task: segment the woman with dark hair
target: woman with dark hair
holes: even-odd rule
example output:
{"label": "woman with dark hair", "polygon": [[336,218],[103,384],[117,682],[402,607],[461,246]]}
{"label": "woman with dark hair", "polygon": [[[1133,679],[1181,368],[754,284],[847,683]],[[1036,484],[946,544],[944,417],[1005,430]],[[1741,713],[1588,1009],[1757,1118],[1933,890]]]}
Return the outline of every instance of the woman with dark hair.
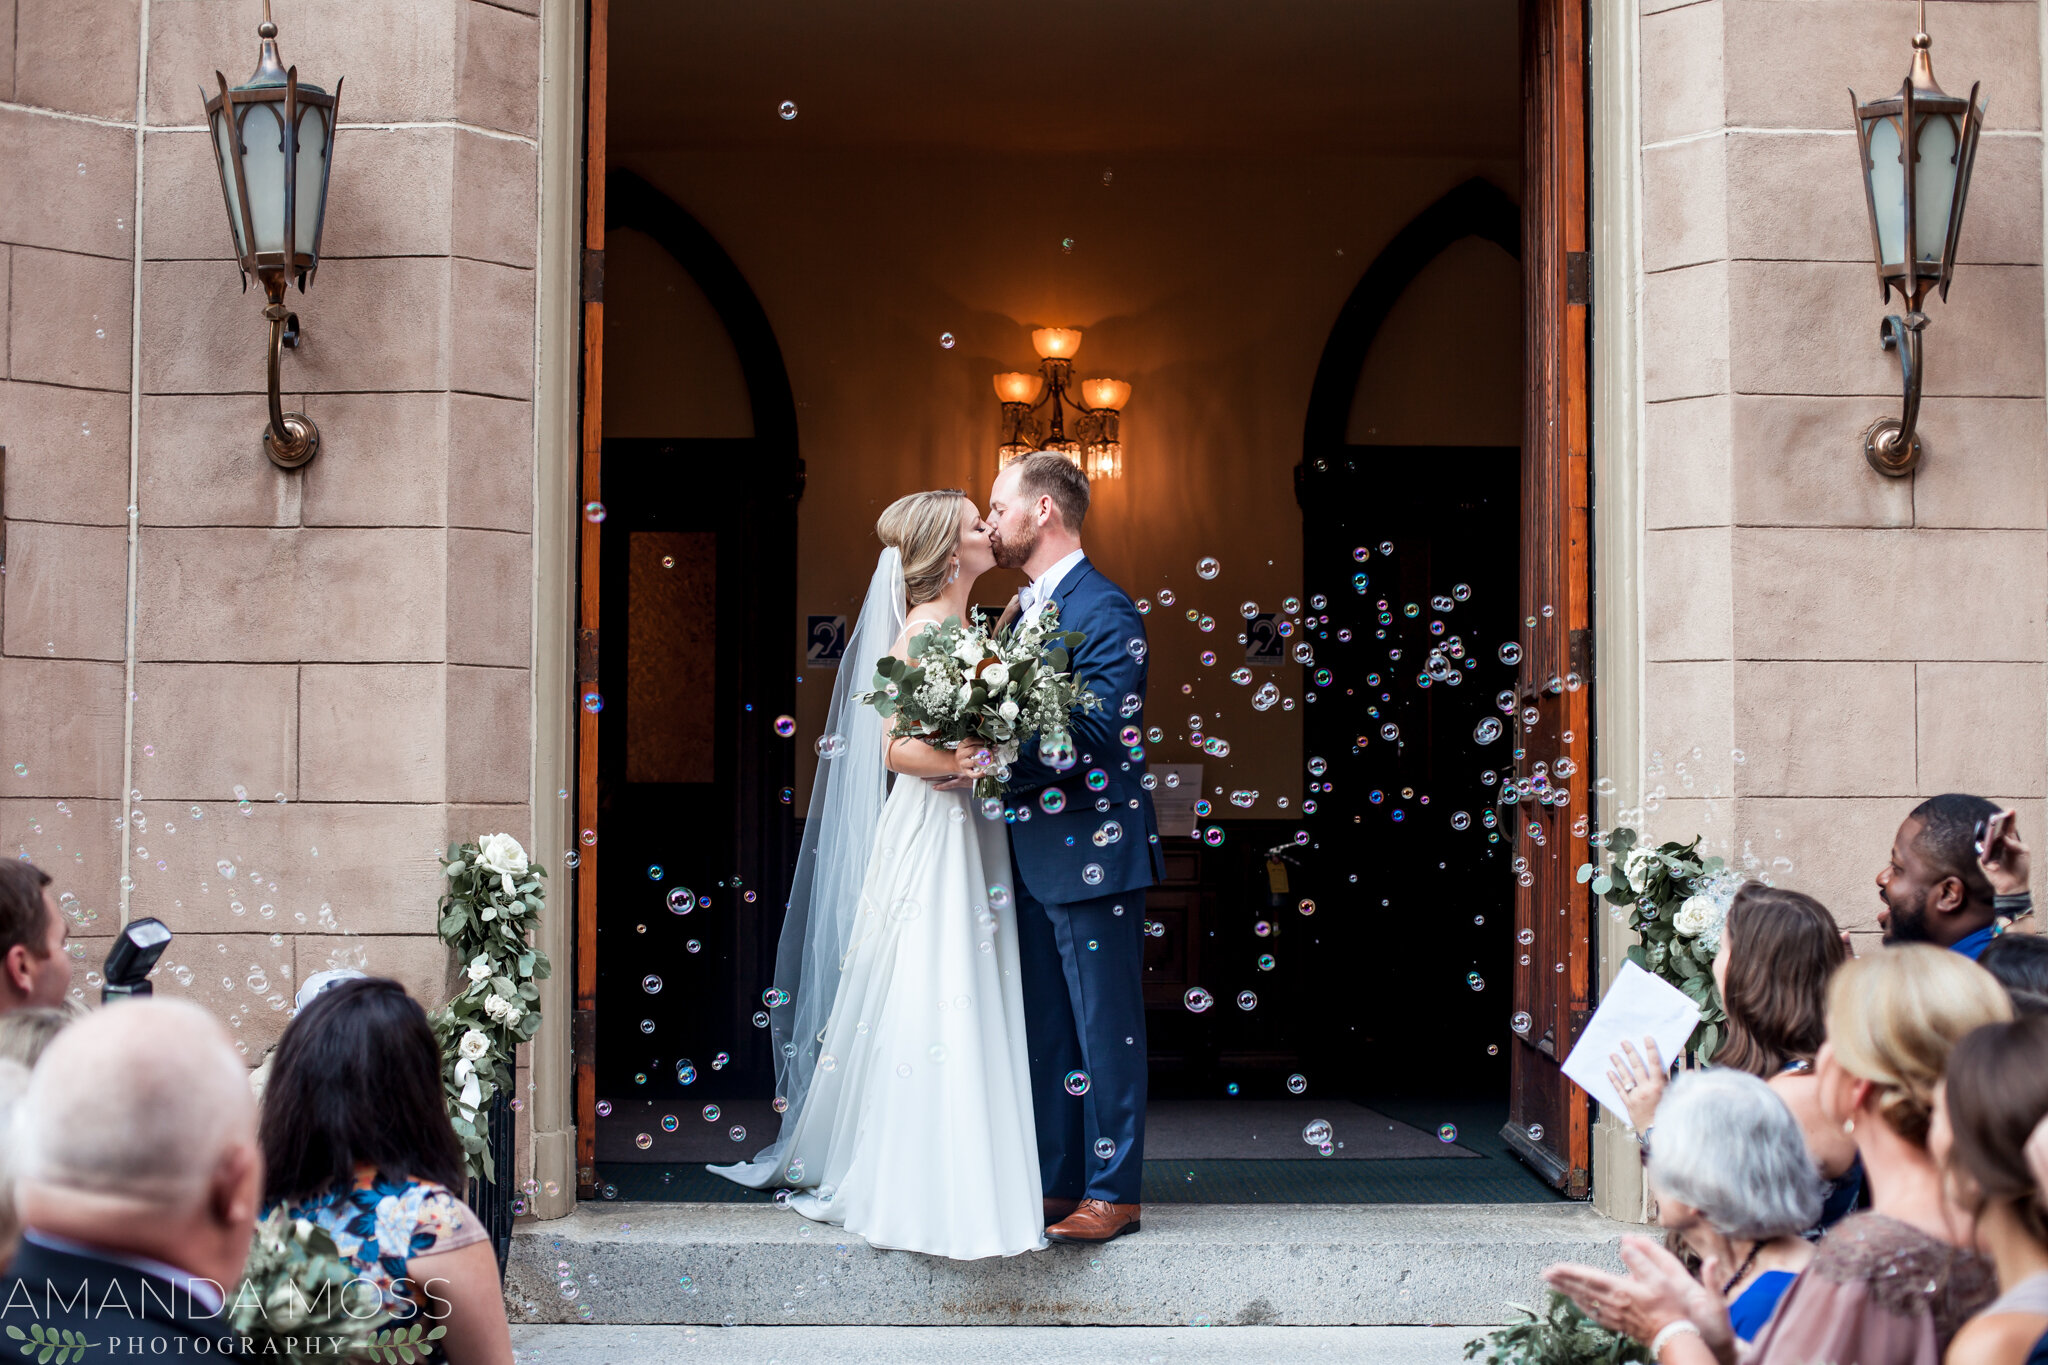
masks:
{"label": "woman with dark hair", "polygon": [[265,1204],[325,1228],[356,1273],[377,1284],[390,1311],[401,1321],[418,1315],[448,1330],[437,1346],[451,1365],[508,1365],[513,1359],[495,1255],[482,1224],[454,1192],[466,1183],[462,1150],[446,1114],[439,1049],[425,1013],[398,983],[378,977],[347,981],[318,996],[288,1025],[274,1056],[259,1128],[266,1180]]}
{"label": "woman with dark hair", "polygon": [[2048,1358],[2048,1219],[2041,1202],[2041,1191],[2023,1153],[2029,1134],[2048,1113],[2048,1017],[2035,1016],[1981,1027],[1964,1038],[1951,1053],[1930,1126],[1929,1151],[1944,1168],[1950,1200],[1975,1219],[1977,1244],[1994,1264],[2001,1296],[1957,1332],[1946,1357],[1947,1365],[2027,1365]]}
{"label": "woman with dark hair", "polygon": [[2048,1015],[2048,938],[2033,933],[2009,931],[1996,936],[1977,959],[2005,987],[2013,1003],[2016,1015]]}
{"label": "woman with dark hair", "polygon": [[[1849,956],[1839,927],[1826,907],[1809,895],[1752,881],[1739,888],[1730,905],[1711,970],[1727,1014],[1727,1035],[1711,1062],[1763,1078],[1798,1119],[1810,1153],[1828,1185],[1817,1231],[1833,1225],[1859,1205],[1863,1191],[1863,1171],[1853,1142],[1820,1108],[1813,1062],[1825,1037],[1825,1001],[1829,981]],[[1648,1132],[1665,1084],[1662,1074],[1631,1057],[1632,1066],[1617,1075],[1637,1133]]]}

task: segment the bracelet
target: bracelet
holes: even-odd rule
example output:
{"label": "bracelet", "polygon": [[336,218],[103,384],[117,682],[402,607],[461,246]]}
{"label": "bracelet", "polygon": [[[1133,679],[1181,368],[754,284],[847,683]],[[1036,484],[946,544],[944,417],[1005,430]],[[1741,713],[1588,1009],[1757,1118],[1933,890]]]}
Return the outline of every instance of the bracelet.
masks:
{"label": "bracelet", "polygon": [[1665,1346],[1678,1337],[1688,1334],[1703,1337],[1699,1328],[1689,1320],[1681,1318],[1668,1324],[1655,1335],[1649,1347],[1653,1360],[1661,1359],[1661,1353]]}

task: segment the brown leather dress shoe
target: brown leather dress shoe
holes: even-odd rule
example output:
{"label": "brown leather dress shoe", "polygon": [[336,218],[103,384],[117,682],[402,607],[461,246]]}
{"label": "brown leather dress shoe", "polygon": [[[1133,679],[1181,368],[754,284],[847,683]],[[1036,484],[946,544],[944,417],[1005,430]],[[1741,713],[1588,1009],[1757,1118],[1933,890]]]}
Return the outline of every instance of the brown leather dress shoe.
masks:
{"label": "brown leather dress shoe", "polygon": [[1080,1199],[1052,1196],[1043,1196],[1044,1226],[1049,1227],[1062,1221],[1074,1213],[1081,1203]]}
{"label": "brown leather dress shoe", "polygon": [[1084,1198],[1072,1214],[1046,1231],[1046,1236],[1052,1241],[1070,1243],[1101,1243],[1140,1230],[1140,1204],[1114,1204],[1095,1199]]}

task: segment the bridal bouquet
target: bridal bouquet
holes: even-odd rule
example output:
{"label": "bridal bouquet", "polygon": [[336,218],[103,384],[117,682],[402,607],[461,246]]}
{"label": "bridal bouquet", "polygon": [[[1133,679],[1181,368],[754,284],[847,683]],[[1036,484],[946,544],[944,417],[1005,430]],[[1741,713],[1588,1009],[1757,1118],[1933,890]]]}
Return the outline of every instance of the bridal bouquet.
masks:
{"label": "bridal bouquet", "polygon": [[1055,607],[1025,616],[1006,632],[991,632],[977,612],[966,622],[954,616],[911,637],[907,645],[908,660],[887,656],[877,662],[874,688],[855,697],[892,721],[891,738],[916,738],[940,748],[956,749],[963,744],[987,745],[993,755],[992,774],[976,778],[975,795],[983,800],[1000,794],[1024,737],[1035,733],[1050,747],[1065,743],[1072,710],[1099,708],[1101,700],[1070,674],[1071,651],[1085,640],[1081,633],[1060,631]]}
{"label": "bridal bouquet", "polygon": [[1577,879],[1615,906],[1631,906],[1629,924],[1642,941],[1627,950],[1631,961],[1678,987],[1700,1007],[1703,1023],[1693,1047],[1700,1062],[1710,1059],[1722,1039],[1726,1015],[1712,976],[1712,963],[1719,950],[1728,906],[1746,878],[1727,868],[1720,857],[1700,857],[1698,837],[1684,845],[1672,840],[1652,849],[1637,842],[1635,831],[1625,826],[1611,831],[1606,848],[1611,863],[1605,871],[1582,864]]}

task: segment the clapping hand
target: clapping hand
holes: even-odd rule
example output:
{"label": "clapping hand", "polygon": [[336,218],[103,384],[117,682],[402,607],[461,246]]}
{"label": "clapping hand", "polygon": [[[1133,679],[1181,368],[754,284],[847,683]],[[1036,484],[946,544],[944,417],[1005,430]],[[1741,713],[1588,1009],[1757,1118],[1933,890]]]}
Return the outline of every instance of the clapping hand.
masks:
{"label": "clapping hand", "polygon": [[[1623,1277],[1586,1265],[1556,1264],[1544,1270],[1543,1279],[1552,1287],[1565,1295],[1602,1326],[1647,1343],[1673,1323],[1688,1320],[1700,1330],[1702,1342],[1720,1362],[1735,1360],[1735,1341],[1725,1302],[1710,1287],[1691,1277],[1673,1254],[1643,1237],[1625,1237],[1621,1244],[1621,1256],[1630,1273]],[[1719,1258],[1709,1258],[1702,1268],[1702,1276],[1710,1281],[1720,1277]]]}

